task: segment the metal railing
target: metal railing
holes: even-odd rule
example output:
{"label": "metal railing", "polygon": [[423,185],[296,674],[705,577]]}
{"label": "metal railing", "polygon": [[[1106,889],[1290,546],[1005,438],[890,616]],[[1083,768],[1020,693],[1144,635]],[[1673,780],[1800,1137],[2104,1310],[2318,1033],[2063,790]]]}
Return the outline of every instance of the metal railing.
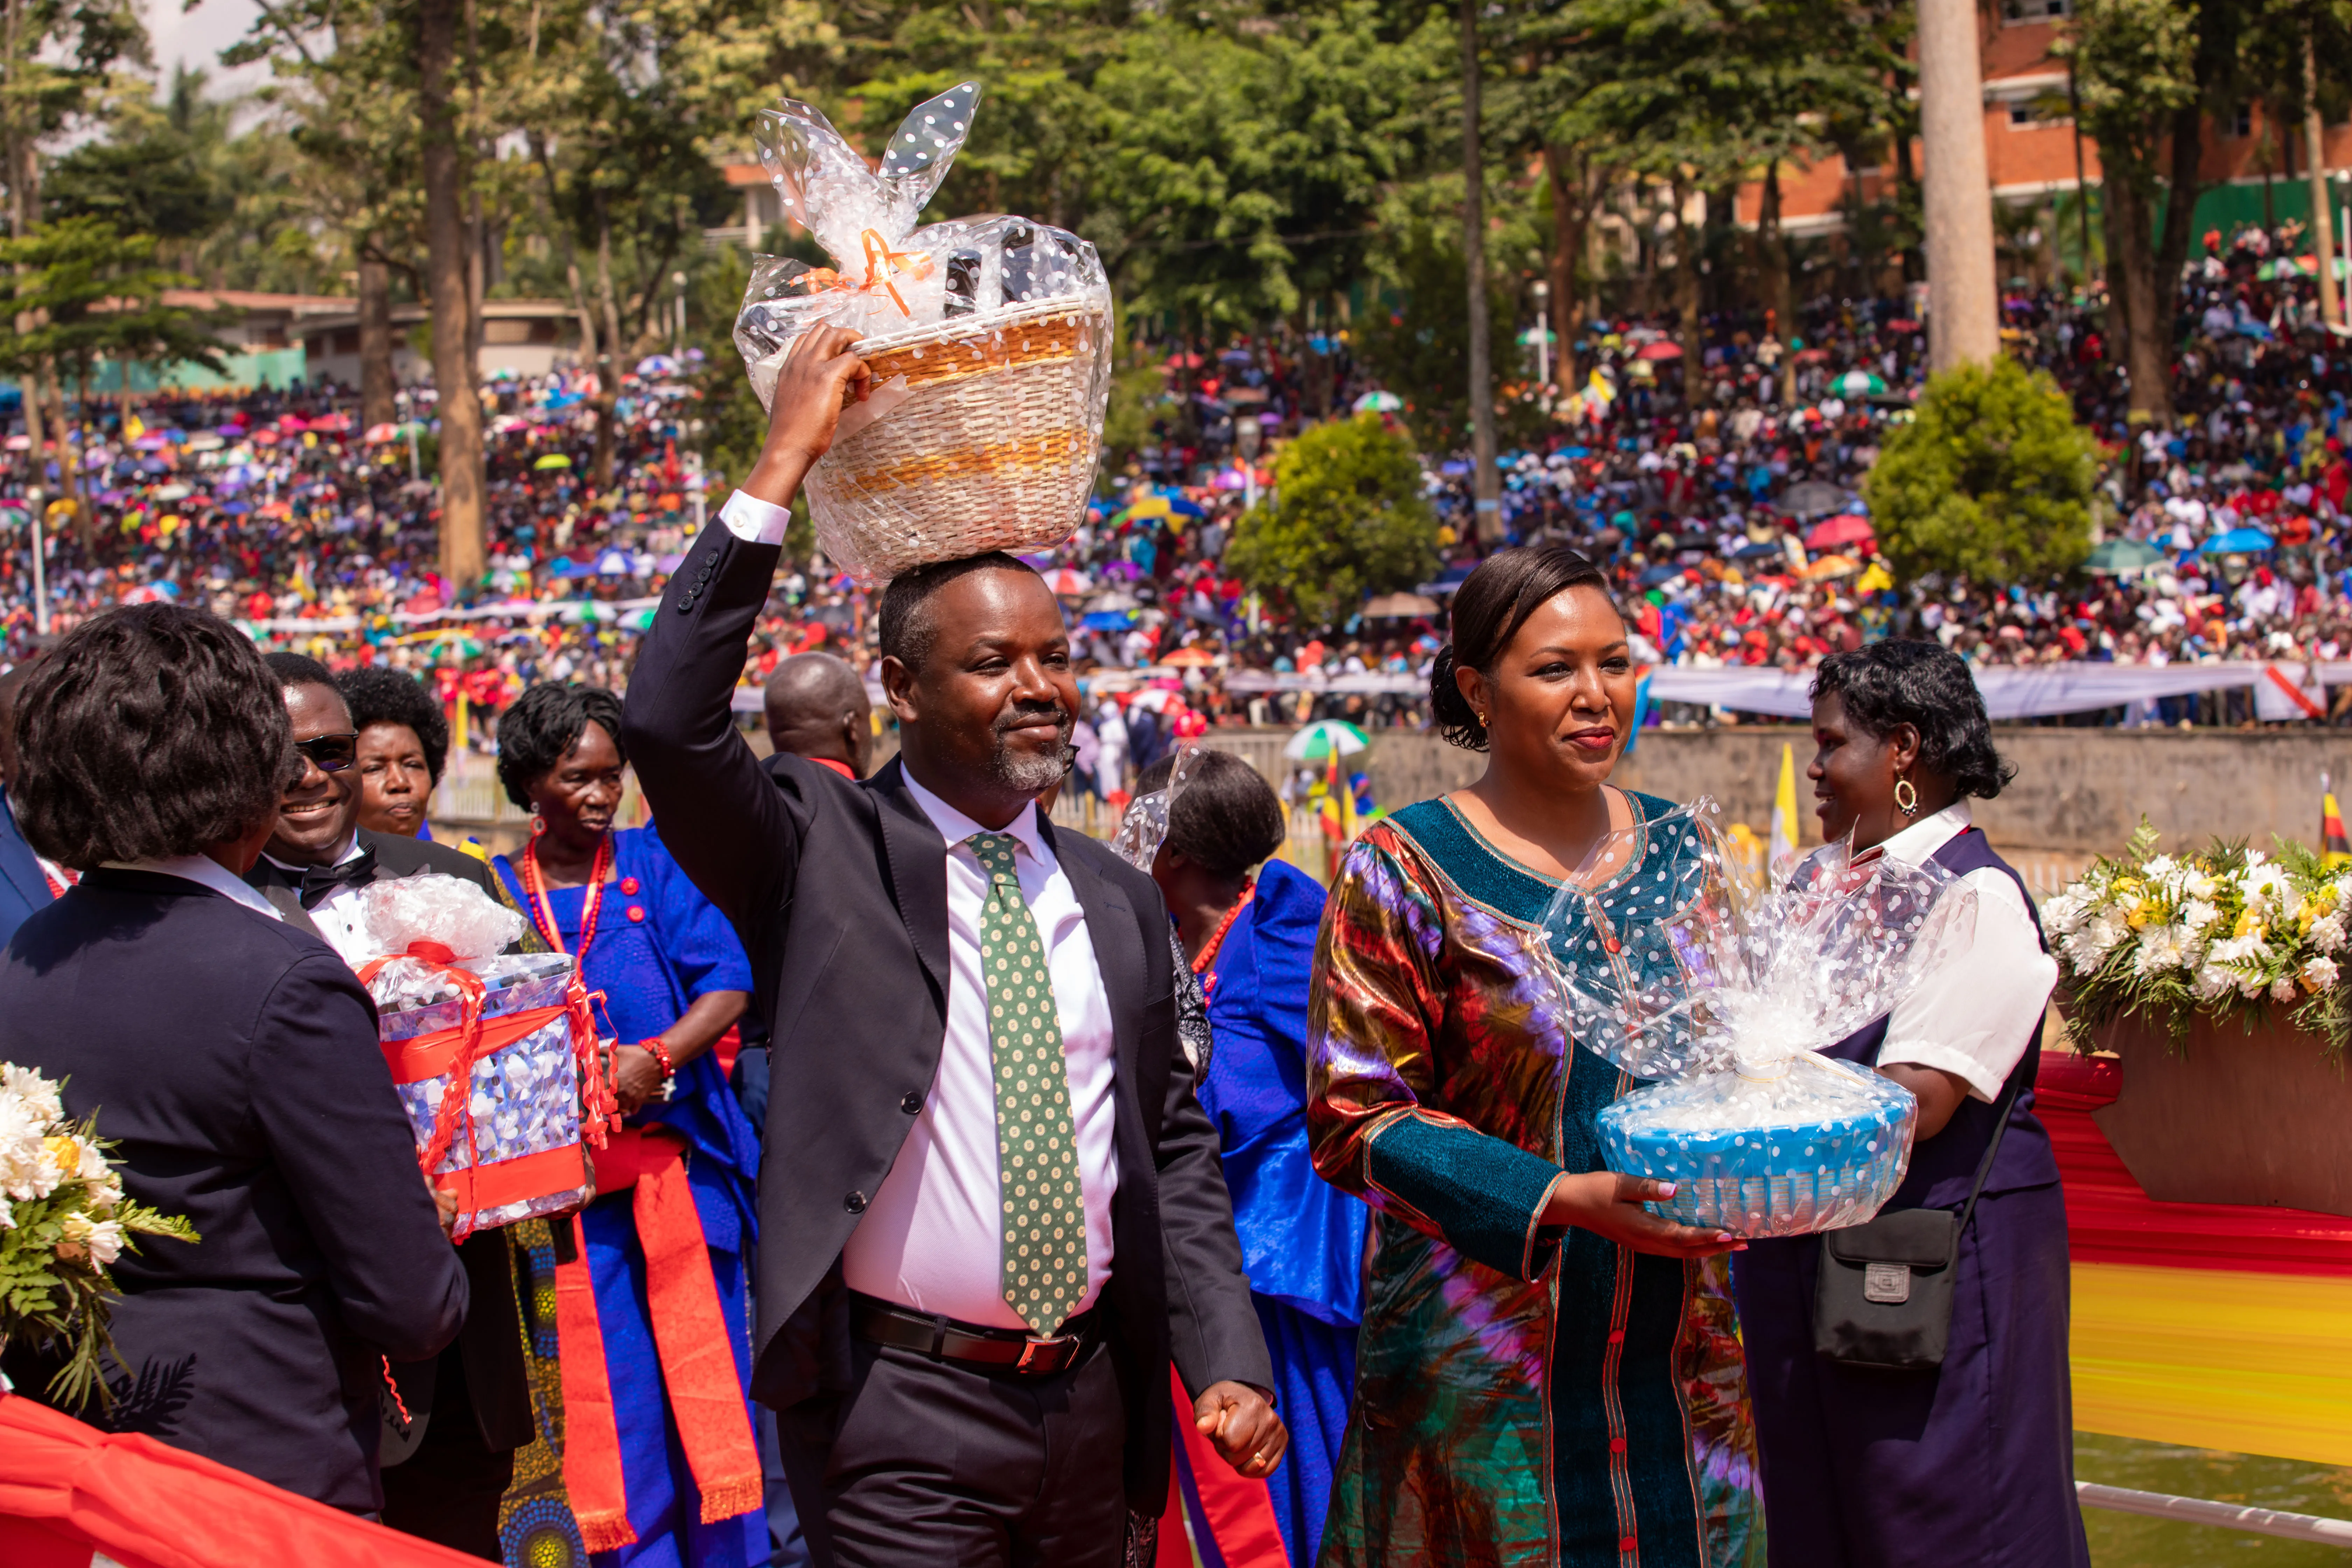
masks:
{"label": "metal railing", "polygon": [[2352,1546],[2352,1521],[2077,1481],[2078,1499],[2084,1506],[2343,1547]]}

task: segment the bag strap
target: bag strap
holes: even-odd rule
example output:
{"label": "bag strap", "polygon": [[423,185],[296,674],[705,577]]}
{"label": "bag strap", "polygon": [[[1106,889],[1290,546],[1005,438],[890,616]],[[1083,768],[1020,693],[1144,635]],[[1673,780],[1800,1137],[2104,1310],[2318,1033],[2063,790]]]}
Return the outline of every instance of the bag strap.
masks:
{"label": "bag strap", "polygon": [[2021,1081],[2012,1076],[1995,1105],[1997,1119],[1994,1132],[1981,1159],[1968,1201],[1961,1213],[1954,1233],[1956,1244],[1958,1237],[1966,1229],[1992,1166],[2003,1136],[2009,1125]]}

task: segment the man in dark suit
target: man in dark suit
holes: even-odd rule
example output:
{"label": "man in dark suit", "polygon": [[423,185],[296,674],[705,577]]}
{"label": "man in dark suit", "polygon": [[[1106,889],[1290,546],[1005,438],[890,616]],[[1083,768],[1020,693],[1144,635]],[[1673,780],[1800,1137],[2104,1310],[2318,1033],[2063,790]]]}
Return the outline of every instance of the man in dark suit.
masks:
{"label": "man in dark suit", "polygon": [[[512,1479],[514,1451],[530,1443],[535,1428],[512,1278],[512,1253],[504,1229],[471,1235],[457,1249],[471,1284],[472,1305],[460,1338],[434,1361],[393,1366],[404,1419],[388,1415],[383,1473],[384,1521],[394,1528],[492,1561],[501,1556],[497,1526],[499,1500]],[[276,826],[247,879],[295,926],[320,934],[354,967],[372,955],[357,921],[358,891],[374,880],[430,872],[459,877],[495,895],[487,866],[460,851],[434,842],[372,832],[357,826],[356,736],[347,704],[326,667],[305,656],[278,652],[265,660],[280,681],[302,770],[282,794]]]}
{"label": "man in dark suit", "polygon": [[776,1053],[761,1187],[754,1394],[781,1411],[788,1471],[821,1564],[1108,1566],[1163,1508],[1171,1466],[1171,1359],[1194,1400],[1193,1420],[1244,1477],[1268,1473],[1286,1441],[1265,1392],[1272,1375],[1236,1245],[1215,1142],[1178,1041],[1167,919],[1154,883],[1088,838],[1054,831],[1034,803],[1065,771],[1077,698],[1059,607],[1036,574],[1006,555],[940,564],[895,581],[880,613],[883,681],[902,735],[901,756],[862,783],[788,755],[765,771],[730,723],[730,697],[777,562],[787,505],[866,374],[845,331],[806,337],[782,370],[766,448],[746,484],[688,552],[641,648],[624,715],[627,746],[668,846],[746,939]]}
{"label": "man in dark suit", "polygon": [[[441,1229],[377,1040],[373,1007],[347,965],[313,935],[294,929],[240,878],[270,832],[289,738],[270,675],[244,635],[212,615],[159,603],[105,612],[70,632],[23,693],[25,747],[17,796],[30,840],[84,876],[72,891],[26,919],[0,955],[0,1058],[63,1079],[65,1110],[114,1141],[128,1195],[193,1222],[199,1243],[152,1238],[114,1263],[112,1405],[76,1412],[113,1429],[142,1432],[325,1504],[364,1514],[382,1508],[376,1474],[383,1356],[429,1360],[458,1334],[470,1287]],[[33,1341],[19,1336],[7,1353],[19,1391],[37,1394],[47,1379]]]}
{"label": "man in dark suit", "polygon": [[45,867],[22,836],[7,795],[17,768],[14,728],[17,694],[30,673],[30,664],[19,664],[0,676],[0,945],[5,945],[18,925],[35,910],[47,906],[57,895]]}

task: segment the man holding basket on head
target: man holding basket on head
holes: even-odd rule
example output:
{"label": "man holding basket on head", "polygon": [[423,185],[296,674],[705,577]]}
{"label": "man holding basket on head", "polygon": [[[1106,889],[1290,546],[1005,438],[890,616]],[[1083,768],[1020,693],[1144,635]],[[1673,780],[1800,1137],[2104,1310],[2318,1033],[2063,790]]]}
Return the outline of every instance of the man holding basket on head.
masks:
{"label": "man holding basket on head", "polygon": [[780,1411],[786,1466],[820,1564],[1097,1564],[1151,1560],[1145,1520],[1162,1512],[1171,1466],[1170,1360],[1194,1400],[1190,1417],[1242,1476],[1266,1476],[1286,1444],[1209,1122],[1177,1036],[1166,915],[1154,884],[1092,840],[1055,830],[1034,802],[1066,772],[1078,702],[1063,616],[1042,579],[1013,556],[992,552],[901,570],[880,603],[881,678],[903,740],[899,756],[865,782],[784,755],[763,768],[732,726],[729,701],[773,572],[793,496],[872,380],[851,330],[811,329],[780,358],[768,442],[751,474],[688,553],[642,646],[624,717],[625,741],[677,861],[743,934],[775,1049],[761,1181],[753,1394]]}

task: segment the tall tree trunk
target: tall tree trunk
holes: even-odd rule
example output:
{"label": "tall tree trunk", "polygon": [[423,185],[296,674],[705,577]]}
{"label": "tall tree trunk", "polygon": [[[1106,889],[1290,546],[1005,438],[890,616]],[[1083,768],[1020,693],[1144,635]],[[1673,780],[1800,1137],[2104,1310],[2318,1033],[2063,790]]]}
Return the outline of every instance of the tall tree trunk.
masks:
{"label": "tall tree trunk", "polygon": [[1990,178],[1986,153],[1977,0],[1917,0],[1920,110],[1925,174],[1924,215],[1930,289],[1929,362],[1933,371],[1990,362],[1999,352],[1999,312]]}
{"label": "tall tree trunk", "polygon": [[1482,544],[1498,543],[1504,535],[1500,512],[1485,245],[1480,107],[1482,78],[1476,0],[1461,0],[1463,163],[1465,184],[1463,213],[1464,252],[1468,326],[1468,395],[1473,436],[1474,505],[1476,536]]}
{"label": "tall tree trunk", "polygon": [[[470,385],[481,384],[480,357],[484,332],[482,307],[488,282],[487,231],[480,190],[468,178],[465,194],[467,310],[466,355]],[[465,62],[469,117],[478,123],[480,106],[478,12],[477,0],[464,0]],[[488,150],[478,143],[469,150],[476,160],[488,156]]]}
{"label": "tall tree trunk", "polygon": [[593,483],[600,489],[609,489],[614,481],[615,453],[614,426],[622,353],[619,315],[612,268],[610,216],[604,195],[600,189],[593,199],[596,227],[596,284],[603,327],[604,357],[599,368],[597,437],[592,465]]}
{"label": "tall tree trunk", "polygon": [[1676,215],[1676,265],[1675,280],[1680,341],[1683,351],[1681,366],[1685,410],[1694,416],[1707,400],[1700,326],[1701,231],[1687,221],[1691,193],[1687,185],[1678,179],[1673,186]]}
{"label": "tall tree trunk", "polygon": [[[6,0],[4,46],[9,98],[0,101],[0,116],[5,116],[5,176],[9,190],[11,237],[24,238],[39,220],[37,154],[23,117],[26,106],[17,91],[25,61],[23,40],[23,0]],[[29,488],[46,489],[46,446],[49,434],[44,416],[44,375],[37,368],[26,374],[20,393],[28,441],[27,464]],[[14,325],[19,333],[32,331],[38,323],[34,313],[18,313]],[[46,620],[46,605],[38,612]]]}
{"label": "tall tree trunk", "polygon": [[2324,150],[2324,130],[2318,99],[2318,79],[2315,60],[2315,27],[2307,25],[2303,67],[2307,165],[2318,277],[2318,296],[2323,324],[2342,322],[2337,284],[2334,273],[2335,245],[2333,204],[2330,198]]}
{"label": "tall tree trunk", "polygon": [[[1920,185],[1913,157],[1912,138],[1907,132],[1895,136],[1895,148],[1898,195],[1919,193]],[[1923,280],[1926,276],[1925,259],[1919,245],[1907,243],[1901,251],[1903,278],[1906,285]]]}
{"label": "tall tree trunk", "polygon": [[1778,372],[1780,405],[1785,410],[1793,406],[1795,400],[1795,363],[1790,345],[1793,335],[1791,292],[1787,249],[1781,229],[1781,198],[1777,159],[1767,163],[1760,200],[1758,243],[1773,337],[1780,346]]}
{"label": "tall tree trunk", "polygon": [[2164,423],[2168,417],[2168,339],[2173,303],[2160,285],[2158,257],[2152,237],[2153,216],[2147,184],[2118,170],[2110,174],[2106,186],[2113,212],[2109,236],[2111,294],[2118,296],[2128,330],[2123,359],[2129,376],[2128,418],[2132,424]]}
{"label": "tall tree trunk", "polygon": [[390,295],[390,267],[383,259],[370,259],[363,254],[358,264],[358,294],[361,413],[362,430],[392,422],[397,410]]}
{"label": "tall tree trunk", "polygon": [[484,437],[478,390],[467,351],[469,318],[461,165],[450,79],[455,60],[460,0],[420,0],[418,16],[419,114],[423,134],[422,163],[432,317],[432,347],[440,424],[439,450],[442,508],[440,568],[462,593],[477,585],[486,567]]}
{"label": "tall tree trunk", "polygon": [[2134,172],[2120,149],[2112,153],[2103,147],[2102,215],[2105,232],[2105,269],[2109,297],[2105,356],[2109,364],[2129,368],[2131,342],[2135,330],[2134,289],[2128,281],[2143,266],[2139,259],[2151,243],[2148,233],[2151,221],[2141,200]]}
{"label": "tall tree trunk", "polygon": [[2174,416],[2170,374],[2180,282],[2193,235],[2194,211],[2203,187],[2199,178],[2203,117],[2198,105],[2191,104],[2175,112],[2170,124],[2170,170],[2164,219],[2149,260],[2150,273],[2144,293],[2151,307],[2147,316],[2134,315],[2135,324],[2147,323],[2134,342],[2144,340],[2147,369],[2153,376],[2144,394],[2140,388],[2141,364],[2134,363],[2133,418],[2144,417],[2168,427]]}
{"label": "tall tree trunk", "polygon": [[1546,146],[1544,157],[1552,204],[1553,243],[1548,261],[1548,276],[1558,348],[1555,357],[1554,380],[1564,388],[1574,387],[1577,379],[1573,348],[1583,316],[1576,288],[1577,268],[1584,254],[1591,213],[1584,160],[1562,147]]}

